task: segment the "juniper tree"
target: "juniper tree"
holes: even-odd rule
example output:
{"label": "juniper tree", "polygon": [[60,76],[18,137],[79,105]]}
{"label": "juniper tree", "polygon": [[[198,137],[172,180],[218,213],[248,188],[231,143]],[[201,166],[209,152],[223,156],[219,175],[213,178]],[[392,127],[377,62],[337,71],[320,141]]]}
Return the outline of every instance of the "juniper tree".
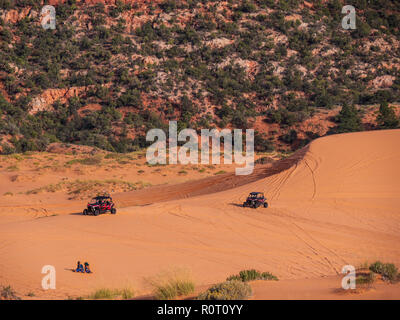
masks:
{"label": "juniper tree", "polygon": [[393,107],[389,106],[387,102],[384,102],[380,104],[379,112],[376,119],[379,128],[386,128],[384,129],[397,128],[399,125],[399,119],[397,118],[394,110]]}
{"label": "juniper tree", "polygon": [[356,108],[353,104],[349,104],[345,103],[342,108],[338,116],[337,115],[337,120],[338,126],[337,124],[336,132],[341,133],[359,131],[363,130],[362,129],[361,122],[361,118]]}

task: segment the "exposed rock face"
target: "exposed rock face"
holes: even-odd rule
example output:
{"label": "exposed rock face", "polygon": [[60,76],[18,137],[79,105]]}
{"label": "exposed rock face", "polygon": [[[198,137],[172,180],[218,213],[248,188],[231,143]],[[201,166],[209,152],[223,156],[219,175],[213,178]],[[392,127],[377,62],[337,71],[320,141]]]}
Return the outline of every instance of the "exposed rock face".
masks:
{"label": "exposed rock face", "polygon": [[384,76],[380,76],[372,80],[371,80],[369,84],[374,88],[388,88],[392,86],[395,79],[395,77],[390,75],[382,75]]}
{"label": "exposed rock face", "polygon": [[58,89],[49,89],[45,90],[42,94],[32,99],[31,105],[30,114],[34,114],[40,111],[49,110],[51,109],[54,102],[58,100],[62,103],[67,102],[69,98],[77,96],[87,88],[85,87],[70,87],[72,88]]}
{"label": "exposed rock face", "polygon": [[[32,18],[39,17],[39,12],[28,5],[27,7],[15,9],[5,10],[0,10],[0,16],[2,20],[6,23],[10,23],[14,24],[27,17]],[[99,3],[102,3],[107,6],[114,5],[118,2],[135,5],[138,9],[142,9],[144,4],[158,3],[163,1],[157,0],[77,0],[77,3],[83,3],[87,5],[91,5]],[[127,11],[122,14],[122,18],[126,19],[127,23],[127,27],[132,30],[142,21],[147,21],[148,17],[145,15],[141,17],[136,17],[133,22],[133,15],[136,10],[130,10],[132,11]],[[58,5],[67,1],[65,0],[49,0],[48,3],[50,5]]]}
{"label": "exposed rock face", "polygon": [[233,43],[234,42],[232,39],[228,39],[223,37],[221,38],[217,38],[207,41],[206,40],[206,44],[212,48],[222,48]]}
{"label": "exposed rock face", "polygon": [[[127,4],[139,4],[155,2],[159,2],[161,1],[143,0],[95,0],[77,0],[78,4],[79,2],[84,3],[89,5],[91,4],[102,3],[106,5],[114,5],[118,2],[124,3]],[[55,5],[60,4],[65,2],[67,0],[49,0],[49,4],[51,5]]]}
{"label": "exposed rock face", "polygon": [[38,12],[34,10],[33,11],[31,7],[27,7],[18,9],[16,9],[0,11],[0,16],[2,20],[6,23],[16,23],[21,20],[27,17],[33,18],[38,17]]}

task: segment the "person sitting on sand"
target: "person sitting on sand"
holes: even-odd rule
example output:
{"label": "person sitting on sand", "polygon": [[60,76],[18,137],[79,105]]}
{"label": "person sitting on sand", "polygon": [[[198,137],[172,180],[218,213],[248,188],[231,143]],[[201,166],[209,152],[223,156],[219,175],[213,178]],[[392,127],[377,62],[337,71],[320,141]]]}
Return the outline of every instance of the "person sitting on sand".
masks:
{"label": "person sitting on sand", "polygon": [[90,269],[89,265],[86,261],[85,264],[85,272],[88,273],[92,273]]}
{"label": "person sitting on sand", "polygon": [[80,263],[80,261],[77,262],[77,267],[75,271],[75,272],[79,272],[83,273],[84,271],[83,265]]}

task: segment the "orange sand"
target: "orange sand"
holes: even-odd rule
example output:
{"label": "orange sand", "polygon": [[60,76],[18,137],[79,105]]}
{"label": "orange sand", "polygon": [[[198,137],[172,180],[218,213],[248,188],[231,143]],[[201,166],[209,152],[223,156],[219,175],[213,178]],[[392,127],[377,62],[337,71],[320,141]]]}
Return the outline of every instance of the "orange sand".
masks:
{"label": "orange sand", "polygon": [[[180,266],[191,270],[197,284],[201,286],[223,281],[226,277],[243,269],[254,268],[275,274],[282,280],[277,282],[255,282],[255,299],[272,298],[332,298],[334,288],[340,288],[340,269],[347,264],[358,265],[366,261],[382,260],[400,265],[400,129],[337,135],[320,138],[282,163],[272,166],[261,166],[250,177],[237,177],[227,174],[181,185],[158,187],[118,194],[114,196],[119,205],[118,215],[82,216],[76,214],[87,201],[61,200],[59,206],[43,203],[50,195],[35,195],[36,204],[30,205],[28,196],[14,199],[11,215],[5,202],[0,213],[0,284],[10,284],[22,295],[33,291],[37,298],[62,298],[85,295],[100,287],[117,287],[132,286],[138,294],[145,294],[149,289],[142,280],[172,266]],[[240,206],[250,191],[263,191],[269,200],[270,208],[248,209]],[[41,290],[41,267],[46,264],[55,265],[57,272],[57,290]],[[400,298],[400,285],[380,285],[373,292],[364,294],[360,298]],[[90,262],[95,273],[91,275],[75,274],[67,269],[74,268],[77,259]],[[60,215],[39,218],[26,214],[26,207],[36,208],[45,207],[48,215],[54,211]]]}

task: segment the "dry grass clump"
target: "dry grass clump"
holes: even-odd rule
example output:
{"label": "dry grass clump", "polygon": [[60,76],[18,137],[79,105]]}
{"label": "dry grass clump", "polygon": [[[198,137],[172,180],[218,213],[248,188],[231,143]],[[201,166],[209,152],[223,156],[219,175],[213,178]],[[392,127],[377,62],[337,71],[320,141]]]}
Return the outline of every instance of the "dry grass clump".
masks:
{"label": "dry grass clump", "polygon": [[115,289],[105,288],[102,288],[98,289],[87,298],[96,300],[100,299],[109,300],[117,299],[121,299],[123,300],[132,299],[134,296],[134,292],[131,288]]}
{"label": "dry grass clump", "polygon": [[145,279],[148,284],[153,288],[153,294],[156,300],[169,300],[174,299],[180,296],[184,296],[194,292],[195,286],[194,282],[189,271],[185,269],[175,269],[160,273],[157,276]]}
{"label": "dry grass clump", "polygon": [[197,298],[199,300],[240,300],[245,299],[251,296],[252,292],[250,285],[246,282],[241,281],[237,280],[230,280],[232,281],[227,281],[213,286],[206,291],[200,294]]}

